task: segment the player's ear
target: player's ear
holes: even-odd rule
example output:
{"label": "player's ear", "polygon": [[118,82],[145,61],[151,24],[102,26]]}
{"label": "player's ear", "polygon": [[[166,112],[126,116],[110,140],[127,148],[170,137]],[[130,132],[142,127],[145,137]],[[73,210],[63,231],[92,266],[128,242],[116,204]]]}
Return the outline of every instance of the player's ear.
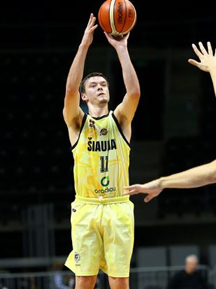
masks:
{"label": "player's ear", "polygon": [[87,99],[87,95],[85,93],[81,93],[81,99],[85,102]]}

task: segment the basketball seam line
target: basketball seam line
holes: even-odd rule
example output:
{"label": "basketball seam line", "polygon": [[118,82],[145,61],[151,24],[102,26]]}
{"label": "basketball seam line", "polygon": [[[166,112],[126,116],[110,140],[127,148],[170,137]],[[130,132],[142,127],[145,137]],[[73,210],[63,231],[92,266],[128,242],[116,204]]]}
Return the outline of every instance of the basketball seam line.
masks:
{"label": "basketball seam line", "polygon": [[137,18],[136,8],[135,10],[134,8],[134,11],[135,15],[133,24],[131,26],[125,33],[126,34],[133,29],[134,26],[136,22]]}
{"label": "basketball seam line", "polygon": [[116,0],[111,0],[110,7],[110,22],[113,36],[114,35],[119,35],[119,34],[115,28],[114,13],[114,8]]}
{"label": "basketball seam line", "polygon": [[[122,33],[122,31],[126,22],[127,16],[127,12],[128,10],[125,2],[124,0],[125,9],[126,13],[125,14],[124,23],[122,27],[121,32],[118,33]],[[122,34],[127,34],[125,32]]]}

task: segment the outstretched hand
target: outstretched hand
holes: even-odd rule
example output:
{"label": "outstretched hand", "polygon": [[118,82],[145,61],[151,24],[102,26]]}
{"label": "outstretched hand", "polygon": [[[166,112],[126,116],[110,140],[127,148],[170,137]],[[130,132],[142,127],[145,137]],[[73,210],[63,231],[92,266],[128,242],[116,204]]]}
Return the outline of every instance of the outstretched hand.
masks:
{"label": "outstretched hand", "polygon": [[210,42],[207,42],[207,50],[202,43],[203,42],[199,42],[199,50],[195,44],[192,44],[192,47],[195,53],[198,57],[200,61],[200,62],[197,61],[193,59],[189,59],[188,62],[193,65],[206,72],[210,72],[214,67],[215,70],[216,66],[216,49],[213,54],[213,52],[212,47]]}
{"label": "outstretched hand", "polygon": [[162,191],[164,189],[160,188],[159,181],[159,179],[158,179],[145,184],[137,184],[129,186],[124,188],[127,191],[123,193],[125,194],[123,195],[133,195],[141,193],[146,194],[148,195],[144,198],[144,200],[146,203],[148,202],[159,195]]}
{"label": "outstretched hand", "polygon": [[90,15],[90,17],[88,23],[83,36],[82,40],[82,44],[85,45],[90,46],[93,40],[93,34],[95,30],[98,26],[99,25],[95,24],[96,20],[96,18],[93,14],[92,12]]}

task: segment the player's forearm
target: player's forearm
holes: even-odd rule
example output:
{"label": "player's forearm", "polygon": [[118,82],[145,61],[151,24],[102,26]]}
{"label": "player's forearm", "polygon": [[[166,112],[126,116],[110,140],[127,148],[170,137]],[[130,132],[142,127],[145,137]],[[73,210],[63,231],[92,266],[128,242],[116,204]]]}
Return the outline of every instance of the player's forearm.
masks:
{"label": "player's forearm", "polygon": [[130,58],[129,53],[127,48],[121,48],[121,50],[119,51],[117,51],[120,62],[122,68],[123,78],[127,93],[130,95],[139,96],[140,94],[140,87],[138,78],[133,65]]}
{"label": "player's forearm", "polygon": [[84,69],[84,68],[86,57],[88,50],[88,46],[81,44],[78,49],[77,53],[73,61],[68,74],[66,85],[66,89],[67,93],[66,95],[69,95],[73,93],[73,92],[76,93],[79,89],[80,84],[82,80]]}
{"label": "player's forearm", "polygon": [[213,162],[187,170],[182,172],[178,173],[165,177],[160,178],[159,181],[159,185],[162,189],[169,188],[193,188],[200,187],[206,185],[211,184],[216,182],[216,161],[213,161]]}

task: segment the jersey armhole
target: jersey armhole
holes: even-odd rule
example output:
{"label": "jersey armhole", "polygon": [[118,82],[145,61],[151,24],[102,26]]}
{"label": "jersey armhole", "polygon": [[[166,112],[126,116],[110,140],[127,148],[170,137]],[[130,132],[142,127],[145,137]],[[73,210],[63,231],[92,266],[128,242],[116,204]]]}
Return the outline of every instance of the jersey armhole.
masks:
{"label": "jersey armhole", "polygon": [[127,145],[131,148],[130,144],[123,133],[123,132],[117,119],[114,113],[115,112],[112,112],[112,116],[115,122],[120,133]]}
{"label": "jersey armhole", "polygon": [[81,133],[83,129],[85,122],[87,118],[87,113],[85,113],[83,117],[81,126],[78,138],[74,145],[70,147],[71,152],[77,145],[80,138]]}

